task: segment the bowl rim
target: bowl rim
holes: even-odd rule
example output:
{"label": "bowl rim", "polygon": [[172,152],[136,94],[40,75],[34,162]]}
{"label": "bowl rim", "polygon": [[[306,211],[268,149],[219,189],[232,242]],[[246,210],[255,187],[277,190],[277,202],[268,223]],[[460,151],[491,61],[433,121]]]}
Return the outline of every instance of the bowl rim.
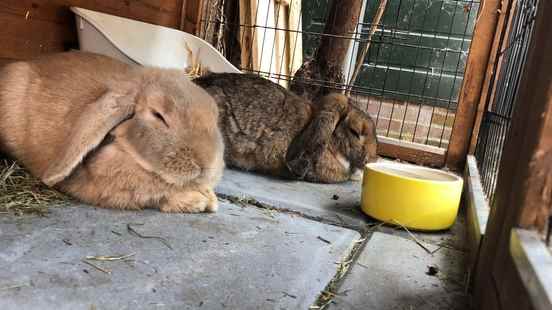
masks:
{"label": "bowl rim", "polygon": [[[396,178],[409,180],[418,182],[431,183],[449,184],[454,183],[463,182],[463,179],[459,176],[455,174],[445,171],[438,169],[431,168],[409,164],[393,162],[375,162],[373,163],[369,163],[365,165],[365,171],[369,170],[386,175]],[[445,176],[449,180],[437,179],[429,179],[417,178],[409,176],[403,175],[380,169],[376,169],[379,167],[385,167],[385,166],[393,168],[404,168],[414,170],[423,170],[429,172],[433,174],[440,174],[441,176]]]}

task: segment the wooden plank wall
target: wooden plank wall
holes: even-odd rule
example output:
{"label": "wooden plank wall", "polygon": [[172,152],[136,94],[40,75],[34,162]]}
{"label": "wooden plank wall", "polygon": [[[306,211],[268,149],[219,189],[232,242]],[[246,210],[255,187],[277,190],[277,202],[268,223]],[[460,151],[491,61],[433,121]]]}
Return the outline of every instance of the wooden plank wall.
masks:
{"label": "wooden plank wall", "polygon": [[0,0],[0,56],[0,64],[16,59],[27,59],[44,53],[57,52],[76,47],[77,41],[73,13],[69,10],[69,6],[78,6],[84,8],[174,28],[181,28],[184,19],[182,13],[186,0]]}
{"label": "wooden plank wall", "polygon": [[199,32],[199,28],[201,23],[202,12],[205,0],[182,0],[182,9],[180,29],[189,33],[196,34],[196,36]]}
{"label": "wooden plank wall", "polygon": [[512,125],[501,162],[496,192],[480,254],[475,280],[474,296],[477,309],[492,310],[530,310],[534,308],[527,292],[527,288],[522,284],[519,273],[513,261],[509,248],[511,227],[519,227],[531,230],[543,230],[548,216],[551,212],[552,198],[552,73],[552,41],[550,37],[552,25],[549,20],[552,13],[552,1],[539,1],[539,8],[535,21],[535,27],[524,71],[519,87]]}

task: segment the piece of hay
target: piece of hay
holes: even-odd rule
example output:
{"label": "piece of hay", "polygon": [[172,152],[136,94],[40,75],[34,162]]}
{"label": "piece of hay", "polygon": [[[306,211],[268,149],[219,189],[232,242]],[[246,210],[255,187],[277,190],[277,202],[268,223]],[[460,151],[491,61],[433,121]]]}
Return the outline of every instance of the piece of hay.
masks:
{"label": "piece of hay", "polygon": [[135,255],[137,253],[133,253],[125,255],[109,256],[105,255],[93,256],[86,256],[85,259],[88,260],[107,261],[113,261],[124,260],[129,258]]}
{"label": "piece of hay", "polygon": [[185,47],[188,53],[188,59],[192,60],[191,61],[191,64],[185,69],[184,74],[190,78],[191,79],[197,78],[202,76],[208,73],[206,69],[202,67],[200,62],[199,59],[199,55],[200,51],[199,49],[197,55],[194,56],[194,54],[192,50],[186,42],[185,43]]}
{"label": "piece of hay", "polygon": [[392,220],[399,226],[406,231],[413,241],[429,254],[432,255],[440,249],[441,248],[435,249],[437,250],[432,251],[429,249],[420,241],[418,239],[408,228],[396,220],[394,219]]}
{"label": "piece of hay", "polygon": [[163,238],[164,237],[156,236],[144,235],[135,230],[131,225],[145,225],[142,223],[135,223],[131,224],[129,223],[128,222],[127,227],[128,232],[140,238],[147,239],[156,239],[160,241],[166,246],[170,249],[173,250],[172,246],[170,244],[167,239]]}
{"label": "piece of hay", "polygon": [[66,204],[70,199],[66,196],[46,186],[28,172],[13,161],[6,159],[0,159],[0,213],[9,213],[18,215],[27,214],[36,214],[43,215],[46,213],[49,206]]}
{"label": "piece of hay", "polygon": [[7,290],[16,289],[29,286],[29,284],[25,283],[21,283],[23,284],[15,284],[2,287],[0,287],[0,291]]}

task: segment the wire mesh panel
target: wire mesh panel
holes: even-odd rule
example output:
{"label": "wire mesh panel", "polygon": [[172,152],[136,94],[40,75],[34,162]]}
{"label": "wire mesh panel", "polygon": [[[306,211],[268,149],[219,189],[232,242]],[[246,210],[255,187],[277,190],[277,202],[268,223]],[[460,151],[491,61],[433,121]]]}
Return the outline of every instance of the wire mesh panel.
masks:
{"label": "wire mesh panel", "polygon": [[501,62],[494,65],[501,68],[500,72],[493,78],[495,87],[491,97],[489,97],[488,108],[483,117],[475,154],[478,164],[484,189],[489,201],[493,201],[501,157],[505,141],[509,131],[515,105],[517,104],[516,97],[521,76],[526,60],[537,8],[538,0],[519,0],[515,3],[516,8],[513,12],[511,27],[506,46],[500,53]]}
{"label": "wire mesh panel", "polygon": [[370,40],[371,46],[358,78],[354,83],[353,89],[359,101],[364,103],[367,109],[377,122],[378,134],[407,141],[443,147],[447,147],[454,119],[458,97],[479,4],[474,1],[436,1],[405,0],[401,1],[390,1],[373,37],[369,39],[369,32],[379,1],[367,1],[365,14],[357,44],[361,45]]}
{"label": "wire mesh panel", "polygon": [[[355,31],[347,36],[351,42],[343,67],[345,79],[344,85],[314,80],[310,82],[340,89],[350,89],[353,100],[376,120],[378,135],[410,142],[446,148],[451,134],[469,48],[480,5],[479,1],[466,0],[360,0],[362,4],[358,26]],[[287,87],[303,62],[313,57],[322,37],[329,35],[323,33],[332,0],[248,0],[232,1],[226,0],[225,10],[229,2],[236,3],[232,17],[216,18],[208,15],[202,21],[205,29],[213,23],[222,25],[226,36],[235,38],[222,49],[228,58],[242,70],[257,73]],[[382,2],[386,3],[381,19],[375,18]],[[360,51],[369,43],[368,53],[362,58]],[[352,80],[354,70],[358,63],[360,68],[357,77]],[[208,0],[219,3],[223,0]]]}

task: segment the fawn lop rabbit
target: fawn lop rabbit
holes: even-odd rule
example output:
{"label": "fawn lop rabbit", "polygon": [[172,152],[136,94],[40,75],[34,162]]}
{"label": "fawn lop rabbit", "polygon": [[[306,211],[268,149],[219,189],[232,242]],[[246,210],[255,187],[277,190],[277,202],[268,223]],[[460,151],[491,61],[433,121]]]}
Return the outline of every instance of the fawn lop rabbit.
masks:
{"label": "fawn lop rabbit", "polygon": [[107,57],[85,52],[67,52],[40,57],[34,60],[9,64],[0,71],[0,148],[21,163],[33,174],[49,186],[53,186],[85,202],[104,207],[127,209],[157,208],[165,212],[191,212],[214,211],[218,208],[213,188],[220,179],[223,171],[223,140],[217,125],[218,108],[211,96],[190,81],[179,71],[131,66]]}

